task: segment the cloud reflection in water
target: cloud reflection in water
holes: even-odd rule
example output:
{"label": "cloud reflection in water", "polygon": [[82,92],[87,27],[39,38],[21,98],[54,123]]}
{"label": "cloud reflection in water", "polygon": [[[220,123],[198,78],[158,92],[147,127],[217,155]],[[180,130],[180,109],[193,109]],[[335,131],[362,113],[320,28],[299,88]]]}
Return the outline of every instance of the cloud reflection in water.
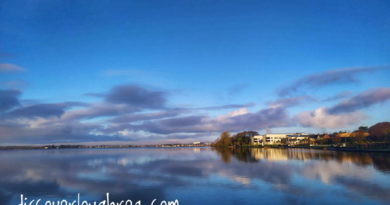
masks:
{"label": "cloud reflection in water", "polygon": [[14,204],[18,202],[19,193],[22,193],[31,198],[73,198],[78,192],[85,198],[96,200],[102,199],[106,192],[110,192],[113,199],[121,200],[125,199],[140,200],[148,203],[155,198],[167,200],[179,199],[182,204],[255,204],[278,203],[307,204],[311,203],[324,204],[340,204],[353,201],[358,204],[385,203],[389,201],[390,192],[389,155],[383,154],[370,154],[334,152],[317,150],[283,149],[258,149],[230,150],[192,149],[90,149],[1,151],[0,158],[0,200],[6,204]]}

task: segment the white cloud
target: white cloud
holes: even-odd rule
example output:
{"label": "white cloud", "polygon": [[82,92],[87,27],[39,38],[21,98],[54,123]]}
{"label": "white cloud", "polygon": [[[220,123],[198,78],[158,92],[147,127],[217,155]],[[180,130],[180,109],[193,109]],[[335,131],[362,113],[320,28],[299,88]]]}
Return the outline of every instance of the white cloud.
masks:
{"label": "white cloud", "polygon": [[320,107],[313,111],[308,111],[300,113],[295,117],[296,119],[301,125],[310,127],[321,128],[342,128],[348,125],[351,125],[359,122],[365,118],[366,117],[363,113],[359,112],[355,112],[338,114],[330,114],[325,107]]}
{"label": "white cloud", "polygon": [[238,109],[228,113],[229,114],[222,116],[225,117],[232,117],[242,115],[247,114],[249,113],[247,109],[248,108],[242,108]]}
{"label": "white cloud", "polygon": [[21,67],[14,64],[6,63],[1,63],[0,66],[0,72],[15,72],[22,71],[25,70]]}

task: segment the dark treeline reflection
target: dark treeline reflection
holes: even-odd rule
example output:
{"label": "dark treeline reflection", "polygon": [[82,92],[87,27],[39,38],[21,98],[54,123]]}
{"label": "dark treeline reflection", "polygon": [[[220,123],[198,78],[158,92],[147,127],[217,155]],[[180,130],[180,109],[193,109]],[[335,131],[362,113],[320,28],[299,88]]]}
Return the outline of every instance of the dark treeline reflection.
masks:
{"label": "dark treeline reflection", "polygon": [[221,156],[221,160],[227,163],[230,162],[232,157],[244,162],[258,162],[262,160],[326,160],[324,161],[334,160],[340,162],[351,162],[357,165],[363,166],[372,165],[378,170],[386,172],[390,171],[390,153],[374,153],[348,152],[332,151],[318,150],[296,149],[286,149],[264,148],[239,148],[233,149],[220,147],[213,149]]}
{"label": "dark treeline reflection", "polygon": [[20,194],[33,198],[41,198],[45,200],[73,199],[79,192],[84,200],[102,200],[109,191],[113,200],[133,199],[133,201],[142,200],[143,204],[149,204],[153,199],[166,200],[179,200],[181,204],[222,204],[226,205],[235,204],[342,204],[387,204],[390,198],[389,156],[384,154],[349,153],[314,150],[290,149],[267,149],[213,150],[209,148],[174,148],[170,149],[81,149],[47,150],[18,150],[0,151],[0,204],[9,205],[18,204]]}

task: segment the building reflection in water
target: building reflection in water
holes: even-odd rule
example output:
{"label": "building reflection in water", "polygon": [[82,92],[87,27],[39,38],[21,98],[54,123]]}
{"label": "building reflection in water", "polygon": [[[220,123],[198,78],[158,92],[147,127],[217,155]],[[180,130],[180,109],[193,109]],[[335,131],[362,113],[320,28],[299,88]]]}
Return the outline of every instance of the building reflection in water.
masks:
{"label": "building reflection in water", "polygon": [[219,154],[222,160],[227,163],[231,161],[231,156],[241,161],[246,162],[257,162],[261,160],[274,161],[301,160],[305,161],[312,160],[316,160],[327,161],[332,160],[345,163],[349,162],[360,166],[364,166],[373,165],[377,169],[384,172],[390,171],[390,153],[365,153],[351,152],[329,151],[325,150],[305,149],[287,149],[265,148],[259,148],[223,149],[219,148],[215,149]]}

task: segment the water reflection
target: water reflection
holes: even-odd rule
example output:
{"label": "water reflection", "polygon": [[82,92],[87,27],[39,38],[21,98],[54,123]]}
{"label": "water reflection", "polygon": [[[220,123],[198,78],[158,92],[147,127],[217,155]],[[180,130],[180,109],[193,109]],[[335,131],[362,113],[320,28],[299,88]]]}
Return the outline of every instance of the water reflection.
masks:
{"label": "water reflection", "polygon": [[246,162],[257,162],[261,160],[275,161],[298,160],[322,160],[327,161],[332,160],[340,162],[349,162],[353,163],[357,165],[365,166],[372,165],[377,169],[384,172],[390,172],[390,154],[386,153],[375,153],[343,152],[320,150],[294,149],[285,149],[263,148],[243,148],[239,149],[219,148],[213,149],[220,154],[222,160],[227,163],[230,162],[232,156],[241,161]]}
{"label": "water reflection", "polygon": [[179,199],[181,204],[265,204],[269,203],[308,204],[343,204],[347,203],[362,204],[385,204],[390,201],[390,194],[389,155],[383,154],[370,154],[333,152],[317,150],[283,149],[265,149],[213,150],[206,148],[193,149],[186,148],[182,149],[150,149],[50,150],[0,151],[0,198],[1,204],[17,204],[20,192],[30,197],[40,197],[46,199],[53,199],[72,198],[79,192],[84,198],[100,200],[106,192],[110,192],[113,199],[126,199],[141,200],[147,204],[154,198],[169,200]]}

